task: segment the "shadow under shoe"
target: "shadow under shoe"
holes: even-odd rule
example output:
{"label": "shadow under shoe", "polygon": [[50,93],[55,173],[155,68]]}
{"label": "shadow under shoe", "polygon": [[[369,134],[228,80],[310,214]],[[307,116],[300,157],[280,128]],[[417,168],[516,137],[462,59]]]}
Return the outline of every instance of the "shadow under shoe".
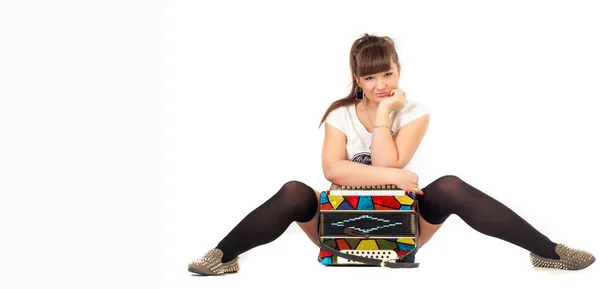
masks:
{"label": "shadow under shoe", "polygon": [[194,260],[188,264],[188,271],[194,273],[204,275],[220,275],[228,273],[235,273],[239,271],[239,266],[238,257],[237,257],[230,261],[225,263],[222,263],[223,252],[219,249],[215,248],[210,250],[203,256]]}
{"label": "shadow under shoe", "polygon": [[582,250],[571,248],[563,244],[558,244],[555,249],[560,259],[551,259],[542,257],[530,252],[530,260],[534,267],[547,268],[552,268],[566,270],[580,270],[586,268],[595,262],[595,257],[590,253]]}

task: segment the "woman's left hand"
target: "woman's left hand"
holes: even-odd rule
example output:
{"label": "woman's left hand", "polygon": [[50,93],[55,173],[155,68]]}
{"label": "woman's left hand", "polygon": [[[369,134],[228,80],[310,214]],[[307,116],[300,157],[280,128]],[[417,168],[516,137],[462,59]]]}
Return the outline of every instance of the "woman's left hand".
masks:
{"label": "woman's left hand", "polygon": [[406,94],[399,88],[391,91],[390,96],[382,100],[379,104],[379,106],[383,106],[391,111],[402,110],[403,108],[406,104]]}

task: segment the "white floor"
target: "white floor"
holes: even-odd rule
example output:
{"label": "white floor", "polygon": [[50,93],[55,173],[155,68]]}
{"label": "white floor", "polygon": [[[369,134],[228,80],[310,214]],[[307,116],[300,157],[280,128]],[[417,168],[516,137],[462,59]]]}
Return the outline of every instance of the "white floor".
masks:
{"label": "white floor", "polygon": [[187,272],[187,263],[210,249],[253,207],[276,191],[285,180],[297,179],[323,189],[320,155],[322,136],[316,125],[330,102],[345,94],[351,80],[346,57],[353,39],[365,32],[396,38],[404,67],[401,86],[409,98],[430,106],[434,112],[431,127],[419,151],[423,169],[417,169],[424,185],[444,174],[455,174],[502,201],[555,240],[600,254],[597,219],[600,115],[598,111],[600,46],[597,30],[600,21],[594,1],[452,1],[388,1],[372,4],[376,1],[304,1],[294,5],[281,1],[86,1],[0,1],[0,230],[0,288],[111,288],[298,288],[338,289],[351,287],[510,288],[537,286],[541,288],[600,288],[600,263],[580,272],[532,269],[524,249],[477,233],[454,216],[418,255],[419,269],[327,268],[317,262],[318,250],[294,224],[278,240],[242,254],[240,273],[216,277],[199,277]]}
{"label": "white floor", "polygon": [[180,240],[178,246],[171,246],[169,253],[168,288],[236,288],[236,286],[256,286],[260,288],[305,288],[309,287],[328,288],[388,286],[394,288],[421,286],[425,288],[498,288],[541,286],[541,288],[599,288],[600,265],[594,264],[586,270],[578,271],[564,271],[548,269],[536,269],[529,265],[527,252],[517,247],[499,240],[480,235],[464,225],[459,219],[451,217],[433,240],[418,253],[417,257],[420,267],[412,269],[365,268],[355,267],[351,268],[327,267],[320,265],[317,261],[318,248],[312,245],[297,226],[291,226],[286,233],[274,242],[255,248],[241,256],[241,269],[238,273],[220,276],[200,276],[186,271],[187,262],[215,244],[217,236],[203,238],[195,242],[188,240]]}

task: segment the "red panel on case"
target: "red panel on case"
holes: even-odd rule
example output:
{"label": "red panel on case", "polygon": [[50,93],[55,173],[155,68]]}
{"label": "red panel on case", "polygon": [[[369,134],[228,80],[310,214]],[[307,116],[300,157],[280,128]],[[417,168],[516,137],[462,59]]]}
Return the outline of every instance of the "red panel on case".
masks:
{"label": "red panel on case", "polygon": [[358,196],[346,196],[344,197],[351,206],[355,209],[357,208],[357,206],[359,198]]}
{"label": "red panel on case", "polygon": [[400,208],[401,204],[398,201],[394,196],[372,196],[373,203],[396,209]]}

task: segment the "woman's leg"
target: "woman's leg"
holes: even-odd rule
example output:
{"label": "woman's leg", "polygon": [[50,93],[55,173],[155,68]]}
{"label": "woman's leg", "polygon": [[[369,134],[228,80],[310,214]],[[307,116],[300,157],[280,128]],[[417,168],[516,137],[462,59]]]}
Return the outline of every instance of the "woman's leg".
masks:
{"label": "woman's leg", "polygon": [[[319,243],[317,238],[318,216],[319,207],[317,207],[317,212],[310,221],[306,222],[296,222],[299,226],[306,234],[309,238],[315,245],[319,246]],[[320,192],[319,192],[315,190],[314,192],[316,196],[317,202],[317,204],[320,204]]]}
{"label": "woman's leg", "polygon": [[455,176],[445,176],[436,180],[422,189],[424,194],[418,196],[421,216],[427,223],[435,225],[442,224],[452,213],[457,215],[470,226],[481,233],[501,239],[521,247],[531,252],[532,263],[537,266],[551,267],[565,269],[582,269],[592,264],[596,260],[592,255],[584,251],[572,249],[554,242],[537,230],[508,207]]}
{"label": "woman's leg", "polygon": [[239,255],[255,247],[266,244],[275,240],[285,232],[292,222],[307,222],[315,218],[318,207],[318,202],[314,190],[302,182],[290,181],[283,185],[277,193],[242,219],[217,245],[204,256],[195,260],[188,264],[188,271],[205,275],[217,275],[236,272],[240,269],[237,262]]}
{"label": "woman's leg", "polygon": [[442,223],[438,224],[432,224],[428,222],[421,216],[419,216],[419,220],[420,228],[419,232],[420,234],[420,243],[419,248],[422,248],[433,236],[439,229],[442,225]]}

